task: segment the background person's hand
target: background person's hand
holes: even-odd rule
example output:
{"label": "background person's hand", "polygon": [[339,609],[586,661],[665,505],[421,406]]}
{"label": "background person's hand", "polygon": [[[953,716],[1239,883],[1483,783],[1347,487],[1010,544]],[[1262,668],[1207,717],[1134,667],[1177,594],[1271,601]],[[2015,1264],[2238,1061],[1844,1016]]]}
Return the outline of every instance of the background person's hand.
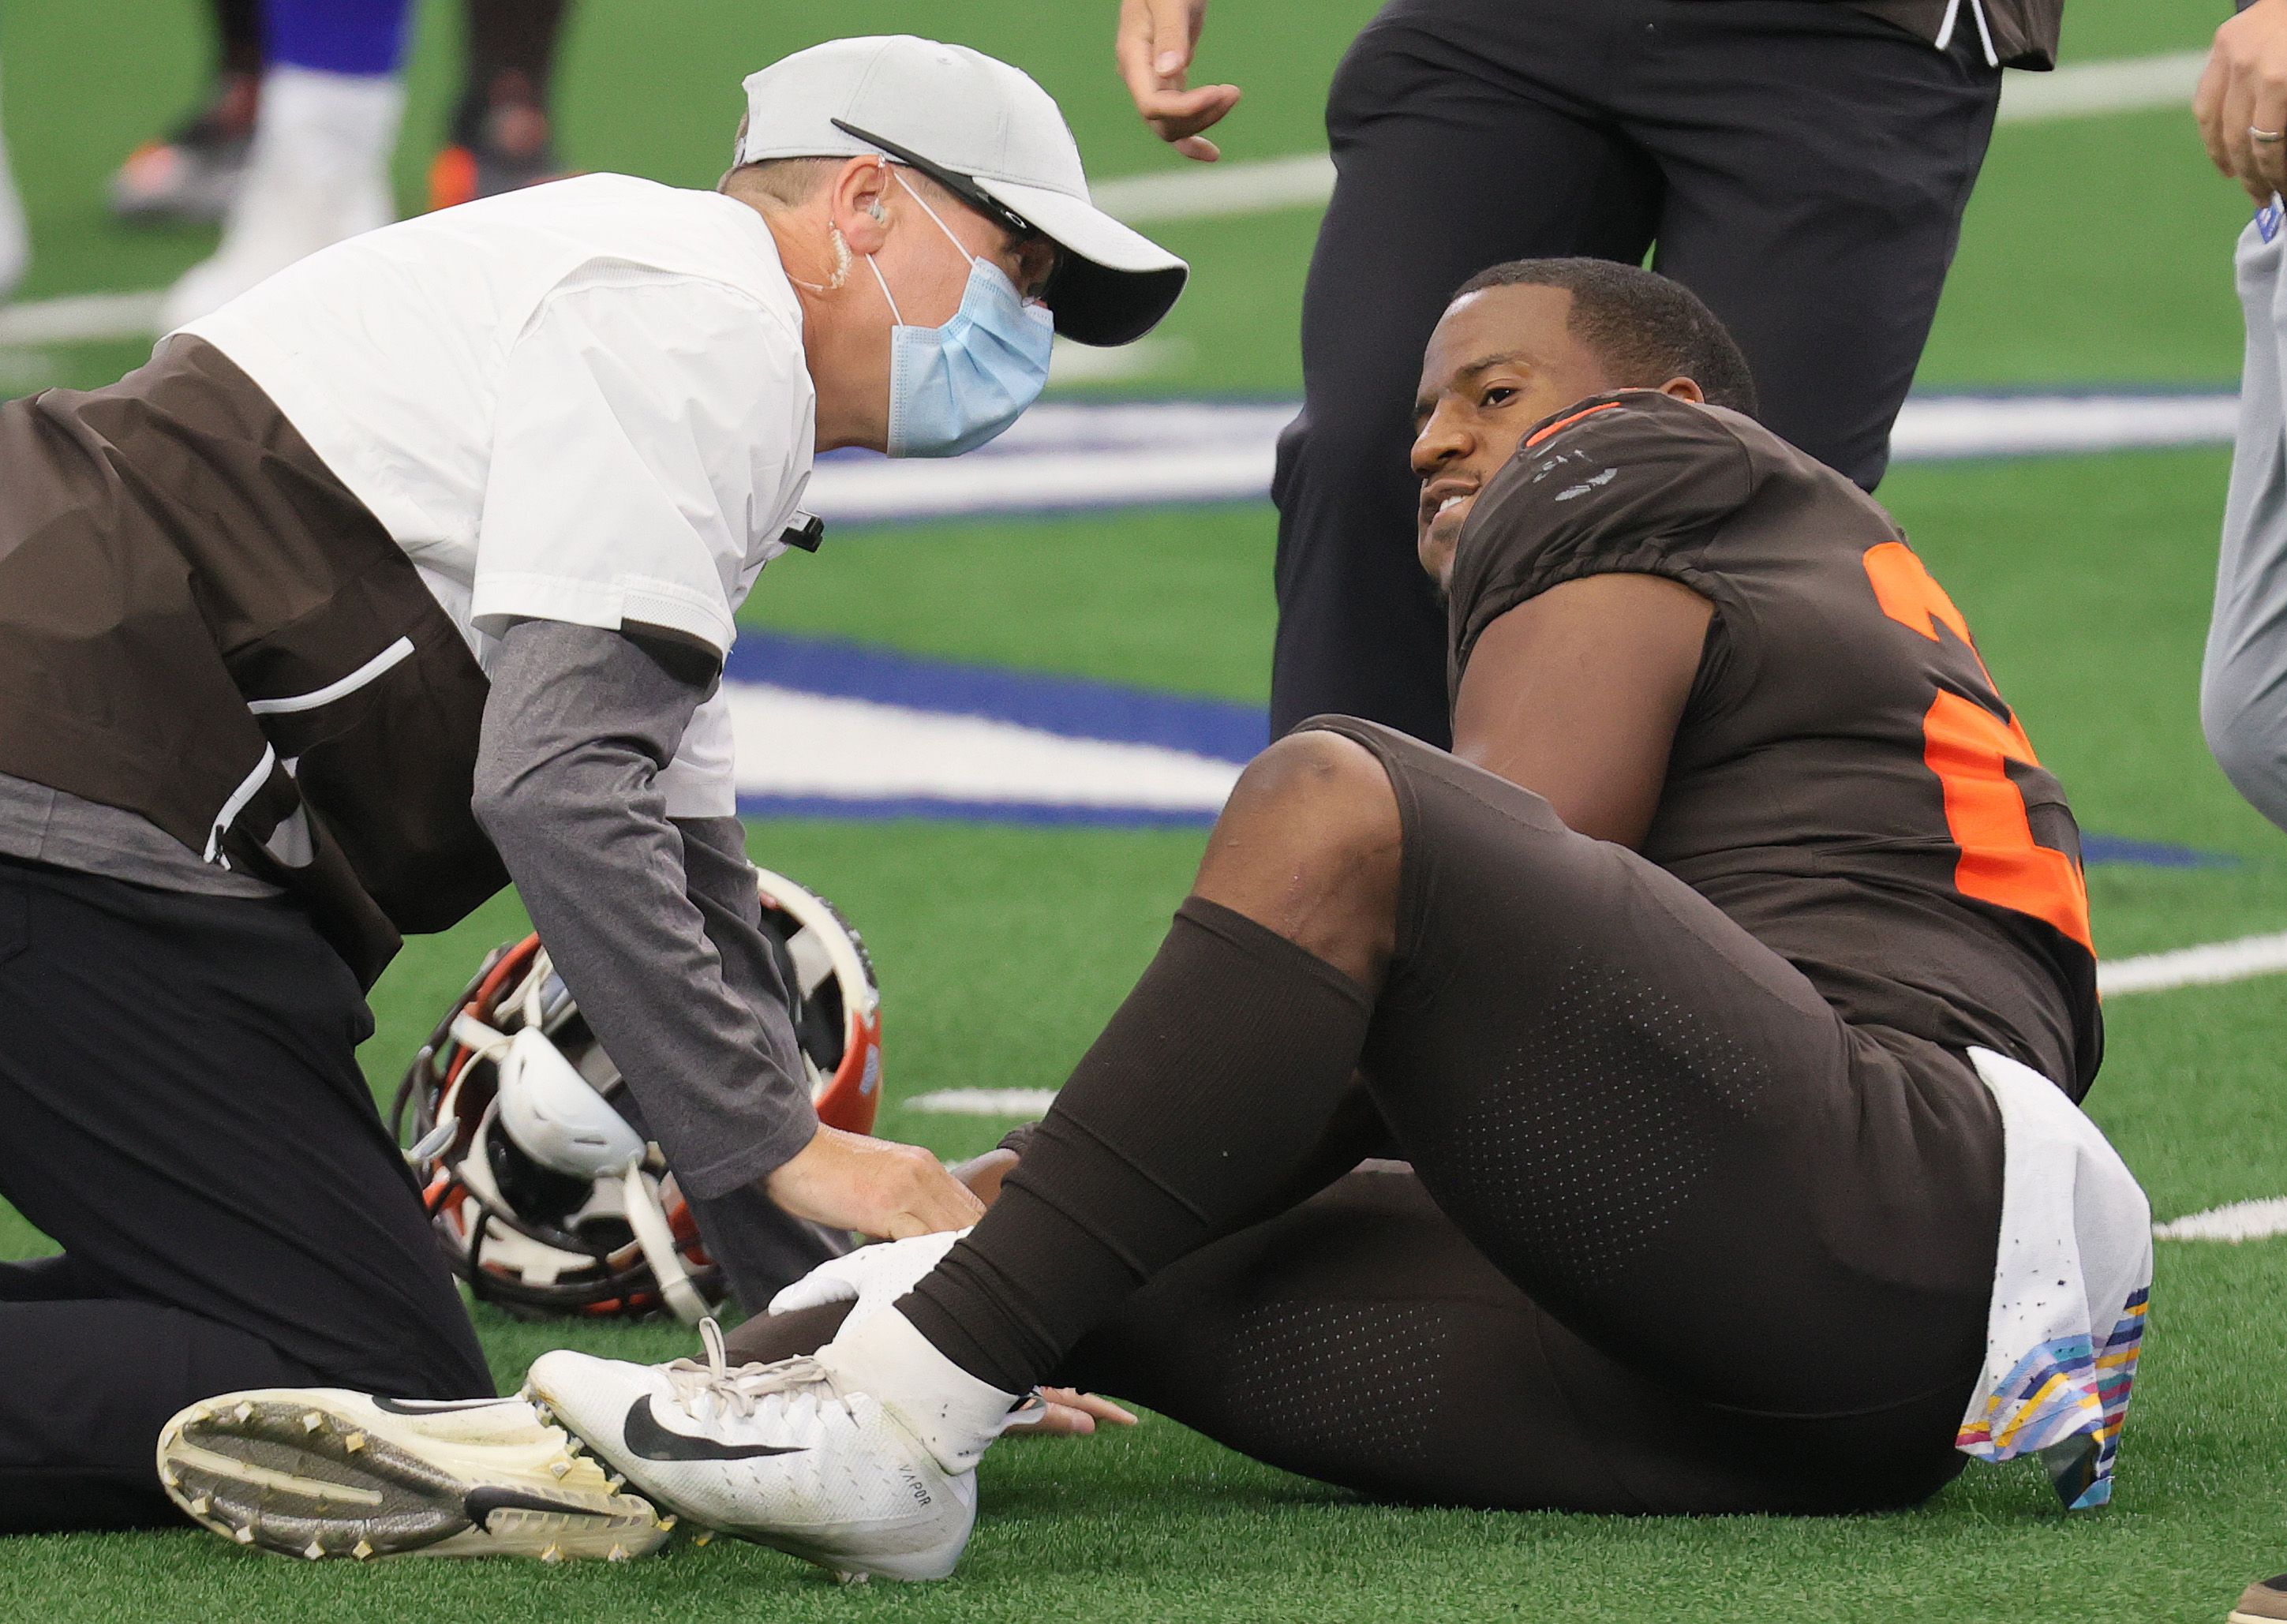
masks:
{"label": "background person's hand", "polygon": [[1160,137],[1185,157],[1210,162],[1221,156],[1217,145],[1199,132],[1218,123],[1238,103],[1241,92],[1236,85],[1218,84],[1186,89],[1187,75],[1204,20],[1207,0],[1121,0],[1116,42],[1116,61],[1139,113]]}
{"label": "background person's hand", "polygon": [[2287,0],[2258,0],[2220,27],[2194,100],[2194,109],[2208,154],[2220,172],[2239,181],[2259,205],[2268,203],[2275,193],[2287,192],[2287,142],[2256,142],[2250,129],[2287,134]]}
{"label": "background person's hand", "polygon": [[781,1210],[830,1228],[852,1230],[867,1236],[893,1240],[969,1227],[985,1210],[976,1195],[950,1175],[934,1154],[923,1149],[821,1126],[810,1144],[766,1177],[766,1192]]}

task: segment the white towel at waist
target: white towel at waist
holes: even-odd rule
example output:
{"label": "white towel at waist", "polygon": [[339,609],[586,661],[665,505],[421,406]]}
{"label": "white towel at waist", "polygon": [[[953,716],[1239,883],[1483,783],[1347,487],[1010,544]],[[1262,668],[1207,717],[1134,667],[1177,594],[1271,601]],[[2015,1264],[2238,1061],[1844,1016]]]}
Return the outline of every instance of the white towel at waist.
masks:
{"label": "white towel at waist", "polygon": [[2153,1253],[2149,1205],[2132,1173],[2094,1125],[2054,1084],[2023,1065],[1991,1051],[1972,1049],[1969,1058],[2000,1108],[2005,1137],[2004,1192],[1984,1369],[1957,1438],[1957,1447],[1977,1459],[1995,1462],[2038,1453],[2068,1509],[2105,1504],[2132,1390],[2152,1275]]}

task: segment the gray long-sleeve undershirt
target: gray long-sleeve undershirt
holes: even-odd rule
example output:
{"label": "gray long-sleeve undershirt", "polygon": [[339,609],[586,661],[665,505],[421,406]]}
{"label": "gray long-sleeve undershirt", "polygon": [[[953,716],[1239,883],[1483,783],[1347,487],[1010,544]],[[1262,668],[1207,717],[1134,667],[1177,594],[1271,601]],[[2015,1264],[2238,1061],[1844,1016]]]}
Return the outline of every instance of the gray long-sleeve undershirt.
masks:
{"label": "gray long-sleeve undershirt", "polygon": [[736,819],[669,820],[655,777],[672,757],[711,684],[621,632],[533,620],[510,627],[494,661],[476,773],[474,811],[495,842],[561,976],[621,1073],[685,1192],[700,1198],[719,1197],[764,1176],[808,1144],[818,1128],[776,964],[759,931],[756,894]]}

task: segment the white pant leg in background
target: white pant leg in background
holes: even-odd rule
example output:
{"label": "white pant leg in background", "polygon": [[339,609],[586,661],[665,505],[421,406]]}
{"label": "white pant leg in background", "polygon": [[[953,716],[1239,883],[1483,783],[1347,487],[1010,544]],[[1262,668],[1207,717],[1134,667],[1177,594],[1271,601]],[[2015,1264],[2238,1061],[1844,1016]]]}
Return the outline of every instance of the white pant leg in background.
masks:
{"label": "white pant leg in background", "polygon": [[2237,436],[2224,524],[2213,611],[2202,674],[2201,713],[2207,741],[2226,774],[2246,798],[2275,824],[2287,829],[2287,416],[2282,416],[2287,363],[2287,228],[2276,199],[2241,235],[2236,258],[2236,281],[2245,321],[2245,346]]}
{"label": "white pant leg in background", "polygon": [[0,130],[0,301],[5,301],[20,278],[28,258],[28,239],[25,219],[10,167],[4,130]]}

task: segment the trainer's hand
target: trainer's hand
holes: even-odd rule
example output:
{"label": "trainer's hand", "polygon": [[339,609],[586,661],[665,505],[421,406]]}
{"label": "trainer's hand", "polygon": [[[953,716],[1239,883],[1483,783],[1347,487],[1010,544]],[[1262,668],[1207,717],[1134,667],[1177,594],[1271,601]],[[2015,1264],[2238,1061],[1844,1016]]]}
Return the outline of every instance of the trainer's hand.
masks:
{"label": "trainer's hand", "polygon": [[2238,181],[2259,204],[2267,203],[2275,193],[2287,191],[2287,141],[2258,144],[2250,134],[2251,128],[2287,134],[2287,0],[2258,0],[2220,27],[2193,103],[2204,142],[2219,171]]}
{"label": "trainer's hand", "polygon": [[1221,121],[1240,99],[1237,85],[1219,84],[1186,89],[1186,78],[1204,20],[1207,0],[1121,0],[1116,42],[1116,60],[1139,113],[1161,138],[1185,157],[1214,162],[1221,154],[1215,142],[1198,133]]}
{"label": "trainer's hand", "polygon": [[984,1214],[984,1206],[968,1187],[955,1180],[931,1153],[921,1148],[821,1126],[811,1142],[765,1179],[766,1192],[781,1210],[830,1228],[852,1230],[872,1237],[894,1240],[968,1227]]}

